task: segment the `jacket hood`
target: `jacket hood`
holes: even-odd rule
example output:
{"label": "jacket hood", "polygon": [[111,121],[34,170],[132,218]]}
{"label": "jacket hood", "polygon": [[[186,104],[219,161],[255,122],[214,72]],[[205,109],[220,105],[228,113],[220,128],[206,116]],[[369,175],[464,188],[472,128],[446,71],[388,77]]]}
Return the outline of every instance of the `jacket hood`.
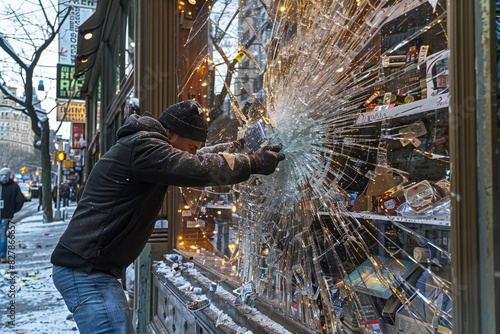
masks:
{"label": "jacket hood", "polygon": [[154,118],[154,116],[148,112],[145,112],[142,116],[135,114],[132,115],[127,118],[123,126],[119,128],[116,135],[118,139],[134,134],[140,131],[158,132],[166,136],[166,131],[160,122]]}

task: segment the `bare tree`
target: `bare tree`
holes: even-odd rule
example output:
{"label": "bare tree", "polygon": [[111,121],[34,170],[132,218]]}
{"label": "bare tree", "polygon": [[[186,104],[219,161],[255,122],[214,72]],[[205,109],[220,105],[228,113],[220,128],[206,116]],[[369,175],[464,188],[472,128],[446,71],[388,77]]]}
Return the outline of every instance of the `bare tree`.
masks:
{"label": "bare tree", "polygon": [[[66,20],[72,10],[70,6],[59,12],[52,2],[48,7],[46,1],[38,0],[36,4],[30,4],[38,8],[30,14],[21,14],[18,8],[12,8],[12,4],[5,8],[7,12],[3,14],[4,20],[8,19],[16,29],[16,33],[11,35],[0,31],[0,48],[7,56],[4,61],[19,69],[17,73],[21,79],[26,95],[22,97],[16,96],[9,88],[8,71],[4,65],[0,71],[0,89],[7,98],[18,104],[24,114],[28,115],[31,121],[31,127],[38,139],[34,144],[39,151],[41,156],[43,201],[44,213],[48,222],[53,222],[51,187],[50,129],[47,114],[41,107],[40,102],[33,93],[33,77],[43,52],[47,50],[58,34],[62,23]],[[14,41],[21,47],[13,48]],[[50,15],[50,9],[56,15]],[[1,30],[6,29],[3,23]],[[18,5],[25,3],[20,1]]]}

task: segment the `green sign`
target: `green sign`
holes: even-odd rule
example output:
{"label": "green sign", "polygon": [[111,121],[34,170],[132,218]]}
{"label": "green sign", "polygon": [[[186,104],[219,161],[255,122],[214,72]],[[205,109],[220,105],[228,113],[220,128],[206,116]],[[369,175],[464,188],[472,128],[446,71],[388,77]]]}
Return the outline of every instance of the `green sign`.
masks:
{"label": "green sign", "polygon": [[84,82],[84,78],[74,79],[75,70],[75,66],[69,65],[57,64],[57,98],[68,99],[81,99],[80,89]]}

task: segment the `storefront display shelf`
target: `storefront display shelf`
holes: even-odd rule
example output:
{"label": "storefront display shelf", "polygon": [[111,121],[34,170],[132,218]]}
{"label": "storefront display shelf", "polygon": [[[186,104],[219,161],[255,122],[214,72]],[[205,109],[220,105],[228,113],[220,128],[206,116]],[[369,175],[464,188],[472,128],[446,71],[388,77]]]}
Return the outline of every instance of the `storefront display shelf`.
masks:
{"label": "storefront display shelf", "polygon": [[360,125],[365,124],[383,121],[383,120],[414,115],[425,112],[438,109],[449,107],[449,94],[440,94],[432,97],[406,104],[389,108],[389,106],[381,106],[373,111],[361,113],[357,116],[356,125]]}
{"label": "storefront display shelf", "polygon": [[[439,216],[417,217],[410,217],[389,215],[385,215],[368,212],[353,212],[349,214],[355,218],[367,219],[371,220],[392,221],[417,224],[428,225],[432,225],[450,227],[450,216]],[[318,215],[320,216],[331,215],[326,212],[319,212]]]}
{"label": "storefront display shelf", "polygon": [[450,225],[450,221],[449,217],[443,216],[432,216],[419,218],[413,217],[409,217],[388,215],[384,215],[369,213],[352,213],[353,217],[359,218],[375,220],[395,221],[399,222],[419,224],[444,226],[449,227]]}

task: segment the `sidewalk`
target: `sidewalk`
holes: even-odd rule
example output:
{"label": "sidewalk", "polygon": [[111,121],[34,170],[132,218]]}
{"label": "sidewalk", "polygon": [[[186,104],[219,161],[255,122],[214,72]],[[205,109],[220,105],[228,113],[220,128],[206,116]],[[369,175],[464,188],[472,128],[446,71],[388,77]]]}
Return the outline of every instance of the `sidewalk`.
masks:
{"label": "sidewalk", "polygon": [[60,236],[64,231],[75,209],[75,203],[70,203],[65,220],[47,224],[43,224],[42,212],[37,212],[38,201],[26,202],[23,208],[14,218],[15,223],[15,264],[0,264],[0,332],[18,334],[22,333],[45,334],[70,333],[78,333],[75,322],[67,319],[69,313],[60,295],[53,285],[51,277],[52,267],[50,261],[50,256]]}

